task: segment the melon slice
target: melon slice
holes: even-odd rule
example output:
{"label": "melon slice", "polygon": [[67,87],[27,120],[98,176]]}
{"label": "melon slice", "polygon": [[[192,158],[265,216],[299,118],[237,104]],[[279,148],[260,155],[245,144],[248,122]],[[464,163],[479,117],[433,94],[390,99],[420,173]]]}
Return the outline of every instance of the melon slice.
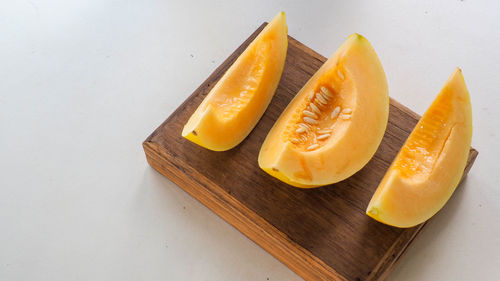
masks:
{"label": "melon slice", "polygon": [[271,101],[279,82],[284,66],[287,49],[287,27],[284,13],[280,12],[273,19],[260,33],[232,65],[212,89],[185,125],[182,132],[182,136],[195,143],[210,150],[219,151],[229,150],[239,144],[251,131],[262,116]]}
{"label": "melon slice", "polygon": [[461,70],[457,69],[451,76],[437,97],[418,123],[391,165],[372,198],[366,210],[367,215],[383,223],[398,227],[411,227],[424,222],[430,218],[442,208],[451,196],[460,181],[466,165],[470,149],[472,134],[472,112],[470,98]]}
{"label": "melon slice", "polygon": [[387,81],[381,64],[371,44],[361,35],[353,34],[346,41],[325,63],[301,89],[276,122],[263,143],[258,160],[260,167],[269,174],[293,186],[306,188],[327,185],[346,179],[362,168],[374,155],[383,137],[388,120],[389,102]]}

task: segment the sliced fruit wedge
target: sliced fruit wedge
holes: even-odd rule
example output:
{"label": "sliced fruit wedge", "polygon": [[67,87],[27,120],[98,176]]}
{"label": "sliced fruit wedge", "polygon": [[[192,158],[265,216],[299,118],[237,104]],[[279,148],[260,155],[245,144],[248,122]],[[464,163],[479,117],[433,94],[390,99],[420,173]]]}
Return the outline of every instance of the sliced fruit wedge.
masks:
{"label": "sliced fruit wedge", "polygon": [[472,134],[472,112],[470,98],[461,70],[457,68],[432,104],[417,124],[385,175],[372,198],[366,210],[367,215],[383,223],[398,227],[411,227],[424,222],[430,218],[442,208],[451,196],[460,181],[466,165],[470,149]]}
{"label": "sliced fruit wedge", "polygon": [[374,50],[368,41],[361,35],[353,34],[347,40],[325,63],[303,87],[278,119],[263,143],[258,159],[260,167],[271,175],[290,185],[307,188],[331,184],[345,179],[361,169],[374,155],[383,137],[388,120],[389,102],[387,81],[381,64]]}
{"label": "sliced fruit wedge", "polygon": [[193,142],[210,150],[219,151],[229,150],[239,144],[251,131],[262,116],[273,96],[278,85],[284,66],[287,49],[287,30],[285,14],[281,11],[273,19],[260,33],[226,72],[205,98],[187,122],[182,132],[182,136]]}

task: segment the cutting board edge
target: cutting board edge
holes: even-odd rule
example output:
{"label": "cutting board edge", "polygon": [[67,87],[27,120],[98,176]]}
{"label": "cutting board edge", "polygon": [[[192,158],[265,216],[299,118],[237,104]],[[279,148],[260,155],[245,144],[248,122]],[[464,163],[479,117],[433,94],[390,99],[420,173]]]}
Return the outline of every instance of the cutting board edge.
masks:
{"label": "cutting board edge", "polygon": [[[292,240],[274,226],[244,205],[204,176],[184,163],[180,163],[159,145],[150,140],[151,136],[142,143],[149,165],[154,169],[180,187],[220,217],[268,252],[293,271],[306,280],[333,280],[346,281],[347,279],[310,252]],[[415,229],[409,229],[401,234],[390,249],[369,275],[367,280],[385,280],[390,274],[397,263],[424,228],[426,222]],[[478,154],[477,150],[471,148],[468,163],[464,172],[463,180],[472,166]],[[197,174],[191,177],[187,176],[186,169],[191,170],[187,172]],[[204,184],[194,180],[197,178],[202,179]],[[229,202],[231,209],[224,209]],[[161,165],[168,162],[169,166]]]}
{"label": "cutting board edge", "polygon": [[[159,145],[150,140],[151,136],[142,143],[149,165],[181,188],[261,247],[267,251],[300,276],[306,280],[347,280],[347,279],[310,252],[292,240],[272,225],[201,174],[187,165],[178,161]],[[368,276],[367,280],[385,280],[395,267],[397,263],[424,228],[425,222],[415,229],[409,229],[401,234],[390,249]],[[478,151],[471,147],[468,162],[461,183],[468,173],[478,155]],[[196,176],[190,177],[186,175],[186,169],[190,169],[190,174],[195,172]],[[203,179],[206,185],[195,180],[195,178]],[[227,203],[231,205],[232,209],[224,209]],[[161,163],[168,163],[170,166],[162,166]],[[208,192],[208,196],[202,196],[204,192]],[[286,249],[276,248],[276,244]],[[269,241],[259,235],[264,235]],[[157,161],[159,157],[164,161]],[[274,241],[279,243],[269,242]]]}

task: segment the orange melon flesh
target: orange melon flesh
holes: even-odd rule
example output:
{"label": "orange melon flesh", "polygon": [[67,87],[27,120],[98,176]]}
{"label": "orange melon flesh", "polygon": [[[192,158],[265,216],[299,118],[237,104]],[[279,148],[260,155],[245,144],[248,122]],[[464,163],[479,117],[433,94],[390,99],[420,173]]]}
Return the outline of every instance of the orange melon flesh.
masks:
{"label": "orange melon flesh", "polygon": [[259,165],[264,171],[286,183],[297,187],[310,188],[335,183],[352,175],[363,167],[375,153],[383,137],[388,119],[389,102],[387,82],[381,63],[369,42],[361,35],[353,34],[346,41],[325,63],[303,87],[291,102],[276,122],[263,143],[258,159]]}
{"label": "orange melon flesh", "polygon": [[398,227],[411,227],[424,222],[430,218],[442,208],[451,196],[460,181],[466,165],[470,149],[472,134],[472,112],[470,98],[461,70],[457,69],[448,80],[444,87],[414,129],[391,165],[372,198],[366,210],[367,215],[383,223]]}
{"label": "orange melon flesh", "polygon": [[212,89],[185,125],[182,132],[182,136],[195,143],[210,150],[219,151],[229,150],[239,144],[249,134],[263,114],[270,102],[278,85],[284,66],[287,48],[287,30],[285,14],[281,11],[273,19],[248,46]]}

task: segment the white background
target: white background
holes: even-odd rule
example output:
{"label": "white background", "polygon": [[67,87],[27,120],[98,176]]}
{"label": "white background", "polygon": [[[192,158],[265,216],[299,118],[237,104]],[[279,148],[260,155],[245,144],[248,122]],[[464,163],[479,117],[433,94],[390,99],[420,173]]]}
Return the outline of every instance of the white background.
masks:
{"label": "white background", "polygon": [[499,169],[500,45],[500,6],[497,1],[327,1],[308,4],[304,1],[141,1],[5,1],[0,4],[0,280],[268,280],[302,280],[297,275],[179,188],[147,165],[141,143],[226,57],[264,21],[268,21],[281,9],[287,13],[289,34],[325,56],[329,56],[351,33],[358,32],[370,40],[385,67],[392,97],[422,114],[456,66],[461,66],[472,97],[474,120],[473,146],[481,152],[468,178],[445,207],[429,224],[398,265],[389,280],[500,280],[500,182]]}

